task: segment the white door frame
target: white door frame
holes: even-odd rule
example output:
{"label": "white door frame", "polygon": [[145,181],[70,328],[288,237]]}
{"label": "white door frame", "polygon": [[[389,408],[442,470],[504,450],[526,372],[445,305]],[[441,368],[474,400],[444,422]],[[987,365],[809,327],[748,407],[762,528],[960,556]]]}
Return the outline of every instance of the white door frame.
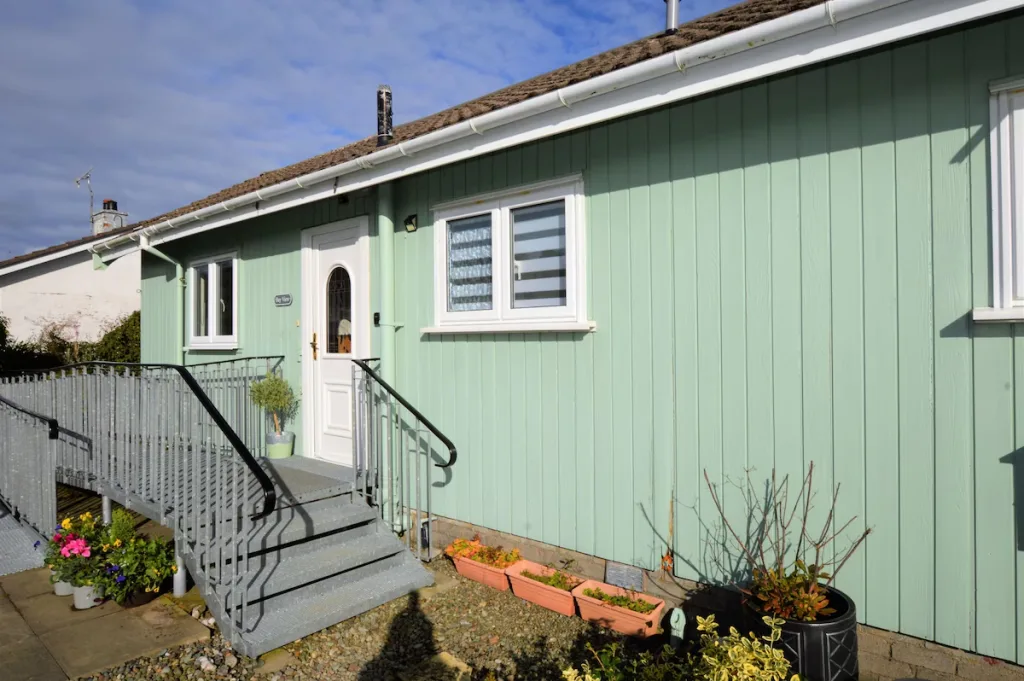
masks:
{"label": "white door frame", "polygon": [[[315,424],[315,392],[319,387],[316,383],[316,373],[310,344],[318,312],[314,306],[319,285],[317,278],[317,255],[312,246],[313,238],[323,233],[357,230],[360,266],[361,271],[353,286],[359,289],[366,318],[361,320],[353,319],[356,332],[353,336],[352,354],[356,357],[370,357],[370,328],[371,323],[369,217],[364,215],[303,230],[301,234],[301,289],[302,303],[300,336],[301,342],[303,419],[303,456],[311,456],[316,441]],[[322,348],[326,346],[326,338],[317,340]],[[357,453],[353,451],[353,466],[358,463]]]}

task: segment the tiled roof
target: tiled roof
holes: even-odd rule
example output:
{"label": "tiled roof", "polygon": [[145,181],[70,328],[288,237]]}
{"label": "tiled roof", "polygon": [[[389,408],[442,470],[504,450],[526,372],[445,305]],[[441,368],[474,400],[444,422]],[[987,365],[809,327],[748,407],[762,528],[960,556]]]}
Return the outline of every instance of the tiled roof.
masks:
{"label": "tiled roof", "polygon": [[[677,31],[650,36],[516,84],[429,116],[395,127],[392,144],[404,142],[489,112],[498,110],[553,91],[659,56],[819,4],[825,0],[746,0],[722,10],[680,25]],[[197,210],[379,151],[376,134],[345,146],[276,170],[263,173],[187,205],[130,226],[125,230],[134,229],[190,213]],[[0,263],[0,267],[74,246],[87,240],[77,240]]]}
{"label": "tiled roof", "polygon": [[26,254],[14,257],[0,262],[0,269],[2,269],[28,261],[54,254],[96,241],[132,231],[136,225],[129,226],[109,231],[99,235],[91,235],[67,242],[30,252]]}

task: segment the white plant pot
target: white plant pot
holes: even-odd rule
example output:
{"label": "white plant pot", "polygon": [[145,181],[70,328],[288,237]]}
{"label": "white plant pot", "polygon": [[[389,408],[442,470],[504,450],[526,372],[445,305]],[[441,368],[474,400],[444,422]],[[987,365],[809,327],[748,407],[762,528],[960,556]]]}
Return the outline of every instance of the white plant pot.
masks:
{"label": "white plant pot", "polygon": [[[51,579],[55,595],[60,596],[71,596],[73,593],[73,588],[70,583],[63,581],[59,581],[53,582]],[[50,570],[50,574],[51,578],[57,574],[52,570]]]}
{"label": "white plant pot", "polygon": [[74,604],[75,609],[82,610],[90,608],[97,604],[103,598],[103,591],[102,587],[92,586],[77,586],[73,588]]}

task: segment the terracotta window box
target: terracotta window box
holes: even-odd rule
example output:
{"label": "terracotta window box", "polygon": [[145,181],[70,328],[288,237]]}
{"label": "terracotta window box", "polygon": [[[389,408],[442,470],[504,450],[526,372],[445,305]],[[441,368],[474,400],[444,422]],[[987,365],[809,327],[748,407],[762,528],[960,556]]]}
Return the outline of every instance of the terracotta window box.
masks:
{"label": "terracotta window box", "polygon": [[[521,575],[525,571],[542,576],[549,576],[557,571],[552,568],[525,560],[522,560],[506,569],[513,593],[519,597],[540,606],[567,616],[573,616],[576,611],[575,600],[571,591],[565,591]],[[583,581],[574,577],[577,584]]]}
{"label": "terracotta window box", "polygon": [[453,559],[458,574],[465,577],[501,591],[509,591],[509,582],[504,568],[496,568],[468,558],[458,556]]}
{"label": "terracotta window box", "polygon": [[[641,593],[632,593],[622,588],[607,584],[594,580],[588,580],[575,587],[572,593],[576,600],[581,617],[585,620],[631,636],[648,637],[658,633],[659,627],[665,604],[663,600]],[[589,589],[599,589],[606,594],[613,596],[630,596],[655,605],[655,609],[646,613],[639,613],[626,608],[613,605],[599,599],[584,595],[584,591]]]}

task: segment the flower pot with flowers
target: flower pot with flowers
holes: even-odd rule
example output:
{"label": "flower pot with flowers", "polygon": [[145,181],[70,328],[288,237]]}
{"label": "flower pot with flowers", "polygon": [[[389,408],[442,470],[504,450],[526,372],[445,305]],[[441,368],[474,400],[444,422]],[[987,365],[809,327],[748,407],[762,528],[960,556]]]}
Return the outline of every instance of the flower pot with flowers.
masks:
{"label": "flower pot with flowers", "polygon": [[60,547],[55,549],[53,568],[59,581],[70,583],[73,589],[74,605],[76,609],[89,609],[103,598],[102,586],[98,582],[102,558],[93,547],[102,529],[90,512],[79,515],[76,520],[68,516],[61,521],[60,532],[55,533],[52,543]]}
{"label": "flower pot with flowers", "polygon": [[136,536],[132,517],[126,512],[119,509],[114,514],[111,525],[103,538],[101,548],[104,553],[104,562],[99,580],[107,597],[122,605],[140,605],[153,599],[162,591],[165,582],[177,571],[173,555],[173,546],[161,539],[150,539]]}
{"label": "flower pot with flowers", "polygon": [[483,546],[478,535],[471,540],[457,539],[445,549],[445,554],[452,558],[458,573],[465,577],[502,591],[509,590],[509,579],[505,572],[506,568],[516,564],[521,558],[517,548],[506,552],[500,547]]}
{"label": "flower pot with flowers", "polygon": [[[748,473],[745,487],[739,485],[749,516],[742,519],[745,537],[741,538],[723,507],[717,489],[705,471],[705,479],[726,531],[735,542],[750,571],[750,580],[739,586],[749,625],[767,634],[766,619],[776,622],[781,633],[778,640],[794,671],[808,681],[853,681],[858,678],[856,611],[854,600],[833,586],[836,574],[867,538],[872,530],[855,524],[856,516],[841,525],[835,516],[840,485],[836,485],[828,498],[832,504],[817,516],[813,512],[814,465],[812,461],[795,495],[790,495],[788,475],[778,481],[774,469],[769,481],[753,481]],[[820,531],[813,527],[815,517],[822,518]]]}
{"label": "flower pot with flowers", "polygon": [[[64,571],[66,559],[61,553],[65,540],[65,531],[61,525],[57,525],[50,539],[46,541],[44,563],[50,571],[50,581],[57,596],[73,596],[73,588],[70,582],[65,579]],[[34,547],[39,550],[42,540],[35,542]]]}

